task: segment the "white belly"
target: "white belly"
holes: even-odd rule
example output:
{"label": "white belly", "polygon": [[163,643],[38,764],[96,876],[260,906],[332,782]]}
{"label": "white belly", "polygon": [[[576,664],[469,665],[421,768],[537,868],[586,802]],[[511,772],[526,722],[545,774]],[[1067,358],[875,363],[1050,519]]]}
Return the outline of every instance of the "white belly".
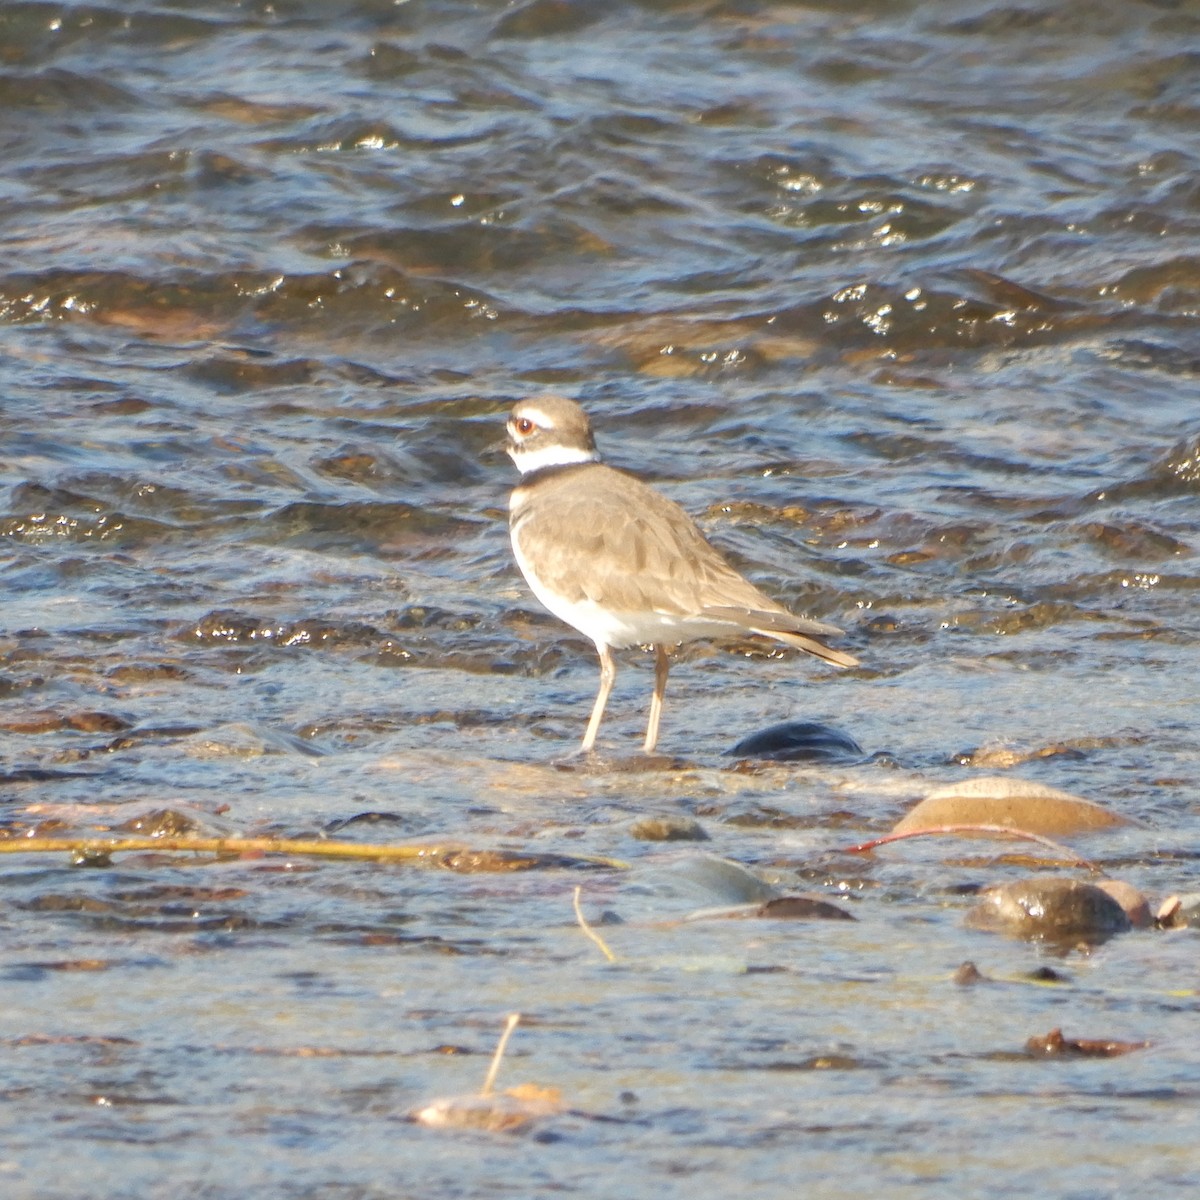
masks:
{"label": "white belly", "polygon": [[529,586],[543,606],[562,621],[576,629],[598,646],[620,648],[636,645],[672,645],[708,637],[725,636],[738,631],[734,623],[653,611],[619,612],[607,609],[590,600],[571,601],[544,587],[523,554],[515,536],[512,540],[516,561]]}

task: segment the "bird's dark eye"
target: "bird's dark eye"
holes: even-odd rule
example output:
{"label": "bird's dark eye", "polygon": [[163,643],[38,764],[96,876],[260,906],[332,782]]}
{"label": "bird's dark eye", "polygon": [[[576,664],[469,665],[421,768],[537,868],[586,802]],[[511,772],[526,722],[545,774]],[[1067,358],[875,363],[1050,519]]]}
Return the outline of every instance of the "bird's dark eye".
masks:
{"label": "bird's dark eye", "polygon": [[526,436],[533,432],[535,425],[534,421],[526,417],[516,419],[515,426],[518,433]]}

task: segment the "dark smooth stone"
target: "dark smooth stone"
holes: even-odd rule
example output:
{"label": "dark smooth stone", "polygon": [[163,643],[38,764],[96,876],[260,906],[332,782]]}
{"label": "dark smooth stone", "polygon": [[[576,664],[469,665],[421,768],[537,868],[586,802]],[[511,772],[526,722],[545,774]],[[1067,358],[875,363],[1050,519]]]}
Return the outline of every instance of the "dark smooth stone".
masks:
{"label": "dark smooth stone", "polygon": [[1095,944],[1114,934],[1129,931],[1131,924],[1128,916],[1117,900],[1097,886],[1074,879],[1055,877],[1034,877],[1009,882],[983,891],[979,903],[966,915],[966,924],[973,928],[1001,932],[1033,940],[1052,942],[1084,941]]}
{"label": "dark smooth stone", "polygon": [[765,918],[846,920],[856,920],[853,915],[836,905],[817,897],[797,895],[789,895],[775,898],[768,901],[759,907],[755,915]]}
{"label": "dark smooth stone", "polygon": [[764,759],[772,761],[824,761],[862,757],[864,752],[857,742],[847,734],[816,722],[785,722],[746,736],[727,752],[726,756]]}

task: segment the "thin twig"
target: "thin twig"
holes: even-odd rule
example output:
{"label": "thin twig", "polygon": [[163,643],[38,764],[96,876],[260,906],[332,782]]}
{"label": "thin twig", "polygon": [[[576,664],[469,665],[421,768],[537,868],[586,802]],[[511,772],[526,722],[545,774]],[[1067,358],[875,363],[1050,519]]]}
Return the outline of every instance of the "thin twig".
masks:
{"label": "thin twig", "polygon": [[1060,853],[1076,864],[1098,874],[1103,873],[1100,868],[1068,847],[1042,835],[1013,827],[982,824],[950,824],[894,833],[853,846],[841,849],[839,853],[867,853],[880,846],[910,838],[965,833],[978,833],[1004,836],[1037,842]]}
{"label": "thin twig", "polygon": [[581,904],[581,886],[577,885],[574,891],[574,910],[578,923],[585,934],[602,952],[609,962],[616,962],[615,956],[602,938],[591,928],[582,911]]}
{"label": "thin twig", "polygon": [[521,1018],[521,1013],[513,1013],[507,1017],[505,1029],[502,1033],[493,1056],[488,1072],[481,1090],[480,1095],[485,1097],[490,1095],[504,1055],[509,1038]]}

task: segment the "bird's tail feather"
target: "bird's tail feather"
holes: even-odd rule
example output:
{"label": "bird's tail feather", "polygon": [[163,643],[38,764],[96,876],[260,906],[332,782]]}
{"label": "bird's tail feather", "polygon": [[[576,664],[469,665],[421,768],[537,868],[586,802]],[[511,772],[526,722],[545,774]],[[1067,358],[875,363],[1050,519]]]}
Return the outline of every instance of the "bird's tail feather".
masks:
{"label": "bird's tail feather", "polygon": [[728,606],[706,606],[702,609],[703,615],[729,621],[744,628],[773,636],[782,632],[815,637],[827,636],[834,637],[842,635],[843,630],[837,626],[805,617],[795,615],[783,609],[776,611]]}
{"label": "bird's tail feather", "polygon": [[763,629],[754,629],[753,632],[774,638],[840,667],[853,667],[859,665],[859,660],[847,653],[826,646],[822,643],[806,636],[777,630]]}

